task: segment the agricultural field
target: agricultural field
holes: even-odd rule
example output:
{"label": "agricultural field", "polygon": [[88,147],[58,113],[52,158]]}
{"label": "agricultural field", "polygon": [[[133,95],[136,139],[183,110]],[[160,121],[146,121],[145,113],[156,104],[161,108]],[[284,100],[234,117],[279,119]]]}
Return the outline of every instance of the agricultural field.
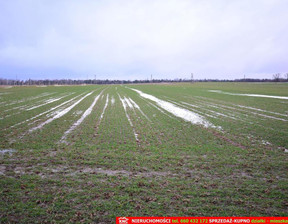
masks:
{"label": "agricultural field", "polygon": [[185,84],[60,86],[24,87],[0,88],[0,223],[14,222],[27,223],[69,223],[73,222],[94,223],[115,223],[115,216],[288,216],[288,83],[187,83]]}

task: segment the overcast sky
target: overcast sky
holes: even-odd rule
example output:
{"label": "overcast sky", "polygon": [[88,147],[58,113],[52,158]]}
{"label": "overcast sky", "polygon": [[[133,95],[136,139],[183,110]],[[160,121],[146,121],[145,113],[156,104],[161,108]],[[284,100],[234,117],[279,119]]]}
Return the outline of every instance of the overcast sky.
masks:
{"label": "overcast sky", "polygon": [[149,79],[152,73],[154,78],[190,78],[190,73],[194,72],[194,78],[209,78],[230,79],[247,77],[256,78],[271,78],[273,73],[288,73],[288,0],[8,0],[0,0],[0,77],[24,79],[33,78],[94,78],[96,74],[98,79]]}

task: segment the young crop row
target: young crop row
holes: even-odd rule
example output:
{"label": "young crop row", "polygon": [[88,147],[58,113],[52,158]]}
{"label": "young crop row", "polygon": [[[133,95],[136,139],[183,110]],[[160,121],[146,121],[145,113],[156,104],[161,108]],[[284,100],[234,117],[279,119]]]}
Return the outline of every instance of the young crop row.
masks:
{"label": "young crop row", "polygon": [[[285,110],[281,112],[253,106],[241,102],[237,103],[238,96],[235,94],[231,96],[229,101],[222,99],[215,99],[219,91],[212,91],[200,92],[201,94],[190,94],[185,91],[181,94],[171,95],[168,90],[165,95],[160,92],[149,95],[149,89],[145,92],[135,88],[119,86],[120,87],[109,87],[105,88],[102,87],[89,90],[86,88],[76,88],[68,92],[56,91],[58,89],[42,92],[40,90],[38,95],[16,100],[12,98],[13,93],[2,96],[1,115],[1,119],[2,137],[11,142],[22,141],[25,136],[36,136],[40,129],[42,134],[46,130],[51,131],[48,127],[60,124],[61,128],[67,124],[68,129],[63,131],[60,142],[64,143],[71,133],[78,128],[82,128],[82,124],[86,118],[96,113],[95,109],[96,105],[100,107],[101,113],[98,118],[94,116],[94,125],[98,133],[102,132],[101,120],[105,119],[105,113],[110,113],[111,108],[117,111],[109,120],[117,118],[125,123],[129,122],[129,129],[138,145],[147,138],[149,134],[143,126],[158,134],[153,134],[154,140],[149,137],[148,146],[153,142],[166,142],[162,135],[166,135],[172,131],[168,126],[176,122],[180,122],[180,126],[191,127],[192,129],[207,128],[235,138],[243,142],[249,142],[251,138],[265,144],[274,144],[280,147],[288,147],[286,137],[288,133],[287,126],[288,116]],[[175,144],[179,139],[174,132],[175,136],[171,137]],[[280,100],[272,98],[264,102],[275,101]],[[189,140],[185,139],[185,144],[189,144]],[[119,130],[119,135],[123,135],[122,130]],[[176,91],[181,93],[181,87]],[[160,134],[166,129],[166,134]],[[253,96],[239,96],[248,98]],[[118,129],[116,125],[111,129]],[[187,135],[190,135],[188,128]],[[141,127],[137,128],[140,123]],[[4,99],[7,96],[6,102]]]}

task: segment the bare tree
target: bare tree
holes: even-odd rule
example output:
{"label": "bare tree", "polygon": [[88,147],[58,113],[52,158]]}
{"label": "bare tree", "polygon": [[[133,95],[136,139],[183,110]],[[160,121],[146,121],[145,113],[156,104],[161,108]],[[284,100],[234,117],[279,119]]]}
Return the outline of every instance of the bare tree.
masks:
{"label": "bare tree", "polygon": [[280,73],[277,73],[273,75],[274,82],[275,81],[277,82],[280,81]]}
{"label": "bare tree", "polygon": [[285,76],[288,81],[288,73],[286,73]]}

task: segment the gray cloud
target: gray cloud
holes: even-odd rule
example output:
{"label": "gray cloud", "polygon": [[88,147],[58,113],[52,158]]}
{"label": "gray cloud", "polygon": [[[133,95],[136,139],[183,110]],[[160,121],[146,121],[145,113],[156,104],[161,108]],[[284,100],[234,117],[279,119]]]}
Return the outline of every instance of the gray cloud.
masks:
{"label": "gray cloud", "polygon": [[172,78],[176,77],[189,78],[189,74],[193,72],[197,78],[242,78],[245,73],[247,77],[262,78],[271,78],[271,73],[288,71],[288,48],[287,44],[288,34],[288,18],[287,14],[288,0],[212,0],[158,0],[80,1],[51,1],[14,0],[0,2],[0,76],[9,77],[17,74],[23,78],[35,77],[40,74],[46,74],[41,78],[66,78],[70,76],[74,78],[86,78],[88,73],[90,79],[96,74],[99,78],[140,79],[149,77],[151,73],[156,78]]}

